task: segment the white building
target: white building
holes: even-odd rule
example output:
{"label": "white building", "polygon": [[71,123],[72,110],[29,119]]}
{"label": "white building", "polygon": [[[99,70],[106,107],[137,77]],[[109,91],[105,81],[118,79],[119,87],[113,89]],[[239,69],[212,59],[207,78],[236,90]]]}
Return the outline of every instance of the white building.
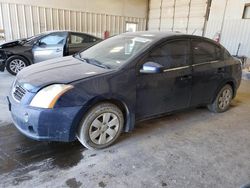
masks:
{"label": "white building", "polygon": [[6,40],[10,40],[34,35],[49,30],[69,30],[86,32],[102,38],[105,31],[109,31],[110,35],[118,34],[124,32],[134,23],[137,30],[145,30],[147,13],[147,0],[80,0],[0,0],[0,28]]}
{"label": "white building", "polygon": [[250,0],[179,0],[150,0],[148,26],[149,30],[165,30],[180,31],[184,33],[203,35],[210,38],[214,38],[216,34],[220,34],[220,42],[234,55],[236,55],[238,50],[238,55],[244,55],[250,57]]}
{"label": "white building", "polygon": [[244,55],[250,57],[250,0],[216,0],[212,2],[210,14],[207,24],[205,35],[210,38],[213,38],[218,31],[221,35],[220,40],[223,45],[234,55],[238,53],[238,55]]}

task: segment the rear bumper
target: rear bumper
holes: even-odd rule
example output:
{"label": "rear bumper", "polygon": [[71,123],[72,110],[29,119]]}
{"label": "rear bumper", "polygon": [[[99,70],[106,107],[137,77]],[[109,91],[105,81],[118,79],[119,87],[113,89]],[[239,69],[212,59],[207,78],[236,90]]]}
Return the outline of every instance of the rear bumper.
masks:
{"label": "rear bumper", "polygon": [[58,141],[67,142],[72,141],[76,139],[75,132],[75,127],[77,127],[79,113],[82,107],[81,106],[73,107],[66,107],[51,109],[47,109],[33,108],[28,106],[24,106],[14,101],[10,97],[9,102],[9,106],[14,124],[19,131],[26,136],[32,139],[40,141]]}

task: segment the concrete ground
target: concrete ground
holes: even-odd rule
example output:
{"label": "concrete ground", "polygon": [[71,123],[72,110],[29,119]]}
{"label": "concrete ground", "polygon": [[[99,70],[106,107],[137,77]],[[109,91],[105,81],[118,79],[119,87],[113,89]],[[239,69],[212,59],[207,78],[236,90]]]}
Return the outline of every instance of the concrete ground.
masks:
{"label": "concrete ground", "polygon": [[96,151],[87,150],[77,142],[71,143],[50,143],[33,141],[23,136],[15,129],[10,120],[5,103],[3,99],[14,77],[0,73],[0,119],[7,123],[0,123],[0,187],[106,187],[150,187],[169,187],[173,188],[182,187],[237,188],[250,182],[250,81],[243,81],[237,96],[228,112],[217,114],[210,113],[206,108],[194,109],[157,119],[137,124],[136,129],[131,133],[123,134],[116,144],[107,149]]}
{"label": "concrete ground", "polygon": [[1,71],[0,74],[0,126],[3,125],[3,122],[7,123],[11,122],[11,117],[9,111],[8,113],[8,108],[6,96],[8,95],[8,93],[13,81],[14,81],[15,77],[15,76],[10,75],[7,71],[3,73]]}

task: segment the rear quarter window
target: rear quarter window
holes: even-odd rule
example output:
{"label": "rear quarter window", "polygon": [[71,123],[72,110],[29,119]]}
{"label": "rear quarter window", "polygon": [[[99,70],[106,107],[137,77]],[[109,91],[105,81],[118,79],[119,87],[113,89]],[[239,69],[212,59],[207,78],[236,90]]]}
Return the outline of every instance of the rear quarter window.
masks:
{"label": "rear quarter window", "polygon": [[225,49],[223,51],[223,56],[224,60],[230,59],[232,57],[230,53]]}
{"label": "rear quarter window", "polygon": [[94,37],[89,36],[89,42],[95,42],[100,40]]}

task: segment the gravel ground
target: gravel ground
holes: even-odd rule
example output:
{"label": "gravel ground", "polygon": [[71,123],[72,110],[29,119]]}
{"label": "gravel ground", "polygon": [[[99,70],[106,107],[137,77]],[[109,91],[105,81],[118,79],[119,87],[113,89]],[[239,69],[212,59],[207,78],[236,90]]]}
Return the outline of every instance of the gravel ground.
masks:
{"label": "gravel ground", "polygon": [[[7,122],[0,127],[0,187],[90,187],[150,187],[167,187],[174,188],[178,187],[197,188],[205,187],[237,188],[250,182],[250,81],[243,81],[237,96],[228,112],[217,114],[210,113],[206,108],[194,109],[137,124],[136,129],[131,133],[123,134],[116,144],[108,149],[97,151],[87,150],[77,142],[69,143],[50,143],[33,141],[21,135],[11,124],[4,102],[0,100],[1,106],[0,120]],[[6,77],[7,83],[0,82],[0,95],[2,100],[13,77],[1,73],[0,77]]]}

